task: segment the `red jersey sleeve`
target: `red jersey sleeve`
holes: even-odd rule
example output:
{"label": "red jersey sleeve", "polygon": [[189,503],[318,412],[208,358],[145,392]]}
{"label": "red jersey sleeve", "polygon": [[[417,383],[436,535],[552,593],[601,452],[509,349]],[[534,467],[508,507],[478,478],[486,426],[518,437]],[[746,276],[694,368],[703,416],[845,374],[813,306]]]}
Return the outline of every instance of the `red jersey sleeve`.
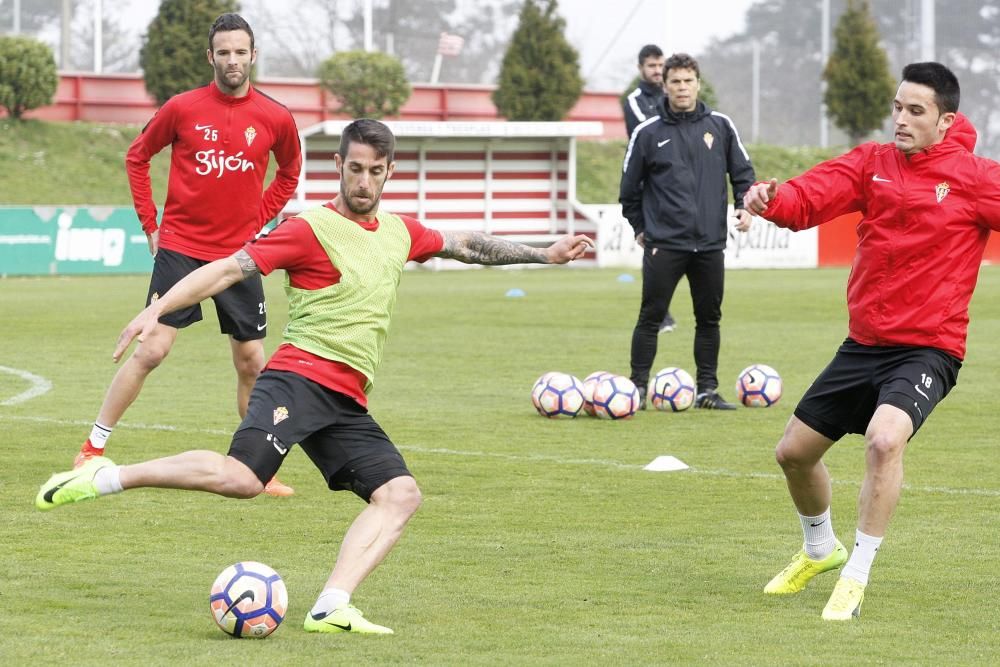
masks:
{"label": "red jersey sleeve", "polygon": [[153,200],[149,168],[151,158],[173,142],[176,136],[176,105],[168,101],[158,111],[131,144],[125,158],[127,176],[136,212],[144,232],[149,235],[157,230],[157,209]]}
{"label": "red jersey sleeve", "polygon": [[272,147],[278,166],[275,177],[263,194],[261,202],[256,231],[258,231],[275,218],[289,200],[295,193],[302,165],[299,136],[292,114],[283,108],[284,118],[281,127],[281,133]]}
{"label": "red jersey sleeve", "polygon": [[411,246],[408,261],[424,262],[442,251],[444,247],[444,237],[439,231],[425,227],[421,222],[414,218],[404,215],[400,215],[411,237]]}
{"label": "red jersey sleeve", "polygon": [[779,186],[775,197],[769,204],[762,217],[776,224],[796,231],[816,226],[846,213],[862,209],[864,196],[863,182],[866,163],[878,147],[876,143],[864,144],[841,156],[821,163]]}
{"label": "red jersey sleeve", "polygon": [[325,258],[326,254],[308,223],[298,217],[290,217],[283,221],[270,231],[262,233],[245,245],[244,249],[255,262],[262,275],[267,275],[276,269],[284,269],[290,272],[306,270],[315,263],[317,256]]}
{"label": "red jersey sleeve", "polygon": [[982,225],[994,231],[1000,231],[1000,164],[985,158],[978,158],[979,168],[979,176],[976,191],[975,203],[978,217]]}

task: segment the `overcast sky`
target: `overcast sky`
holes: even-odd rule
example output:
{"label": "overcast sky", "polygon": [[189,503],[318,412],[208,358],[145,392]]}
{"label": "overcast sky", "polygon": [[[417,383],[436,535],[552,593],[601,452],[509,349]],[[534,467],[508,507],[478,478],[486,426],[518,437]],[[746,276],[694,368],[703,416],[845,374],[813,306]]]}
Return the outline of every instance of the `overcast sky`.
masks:
{"label": "overcast sky", "polygon": [[622,67],[634,71],[638,51],[645,43],[656,43],[667,53],[688,52],[696,57],[713,38],[724,38],[743,30],[746,11],[755,0],[620,0],[613,2],[594,0],[558,0],[560,12],[567,20],[567,37],[581,53],[581,71],[591,88],[620,88]]}

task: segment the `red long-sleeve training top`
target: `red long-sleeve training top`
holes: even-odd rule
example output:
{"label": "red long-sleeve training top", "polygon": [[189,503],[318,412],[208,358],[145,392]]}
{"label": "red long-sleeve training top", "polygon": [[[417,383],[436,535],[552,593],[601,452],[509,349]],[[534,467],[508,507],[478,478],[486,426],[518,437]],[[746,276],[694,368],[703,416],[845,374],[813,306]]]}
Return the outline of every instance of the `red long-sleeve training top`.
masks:
{"label": "red long-sleeve training top", "polygon": [[[247,96],[236,98],[223,94],[214,83],[177,95],[166,102],[132,143],[126,157],[126,168],[136,211],[144,231],[149,235],[157,229],[157,210],[153,201],[149,173],[149,160],[167,145],[172,146],[167,196],[160,225],[159,246],[202,260],[213,260],[232,254],[276,216],[295,192],[301,167],[301,156],[298,132],[292,115],[284,106],[250,86]],[[276,157],[278,169],[269,187],[264,192],[263,184],[271,151]]]}
{"label": "red long-sleeve training top", "polygon": [[960,113],[942,141],[908,157],[891,144],[866,143],[840,157],[823,163],[781,185],[762,217],[795,231],[812,227],[851,211],[864,214],[857,227],[858,243],[847,288],[850,338],[865,345],[934,347],[964,360],[969,317],[968,310],[990,230],[1000,230],[1000,164],[972,153],[977,136],[974,126]]}

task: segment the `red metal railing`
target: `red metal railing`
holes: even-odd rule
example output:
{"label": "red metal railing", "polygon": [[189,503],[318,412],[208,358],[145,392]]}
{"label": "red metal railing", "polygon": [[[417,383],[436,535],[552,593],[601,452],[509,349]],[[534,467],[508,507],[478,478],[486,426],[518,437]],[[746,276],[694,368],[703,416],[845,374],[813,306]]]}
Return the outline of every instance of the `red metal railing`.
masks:
{"label": "red metal railing", "polygon": [[[156,109],[155,101],[146,92],[141,74],[103,74],[62,72],[53,104],[27,113],[27,117],[47,120],[113,122],[142,124],[149,120]],[[494,86],[453,84],[447,85],[413,84],[411,97],[402,108],[397,120],[418,121],[492,121],[501,120],[491,99]],[[338,103],[313,79],[276,79],[260,79],[255,85],[288,107],[295,117],[300,129],[330,119],[342,119],[347,117],[338,113]],[[625,138],[624,127],[618,92],[584,92],[565,120],[574,121],[601,121],[604,127],[603,138]]]}

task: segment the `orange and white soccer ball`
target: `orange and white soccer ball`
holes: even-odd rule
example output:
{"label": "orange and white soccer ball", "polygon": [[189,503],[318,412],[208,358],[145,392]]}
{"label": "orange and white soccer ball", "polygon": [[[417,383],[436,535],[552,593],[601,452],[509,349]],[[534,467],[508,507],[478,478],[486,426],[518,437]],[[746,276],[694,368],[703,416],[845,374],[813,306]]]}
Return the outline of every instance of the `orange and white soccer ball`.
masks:
{"label": "orange and white soccer ball", "polygon": [[532,391],[532,403],[539,414],[549,418],[571,418],[576,416],[582,408],[584,401],[583,386],[579,379],[569,374],[560,372],[550,372],[541,376],[534,385]]}
{"label": "orange and white soccer ball", "polygon": [[691,408],[695,397],[695,387],[694,380],[688,372],[678,367],[666,367],[656,373],[650,382],[648,394],[651,403],[657,410],[678,412]]}
{"label": "orange and white soccer ball", "polygon": [[597,382],[592,395],[592,400],[595,416],[600,418],[617,420],[631,418],[639,408],[639,391],[635,385],[630,379],[623,376],[611,376]]}
{"label": "orange and white soccer ball", "polygon": [[237,638],[263,638],[272,633],[281,623],[287,610],[288,602],[287,589],[281,577],[270,566],[254,561],[245,561],[229,566],[219,574],[212,586],[210,597],[210,606],[213,618],[221,630]]}
{"label": "orange and white soccer ball", "polygon": [[763,364],[753,364],[742,371],[737,378],[736,389],[738,400],[748,407],[769,407],[775,404],[781,397],[783,389],[782,378],[774,368]]}
{"label": "orange and white soccer ball", "polygon": [[583,381],[583,394],[584,398],[583,411],[590,416],[595,416],[593,401],[593,392],[599,382],[604,379],[610,377],[614,377],[615,374],[605,371],[595,371],[587,376]]}

